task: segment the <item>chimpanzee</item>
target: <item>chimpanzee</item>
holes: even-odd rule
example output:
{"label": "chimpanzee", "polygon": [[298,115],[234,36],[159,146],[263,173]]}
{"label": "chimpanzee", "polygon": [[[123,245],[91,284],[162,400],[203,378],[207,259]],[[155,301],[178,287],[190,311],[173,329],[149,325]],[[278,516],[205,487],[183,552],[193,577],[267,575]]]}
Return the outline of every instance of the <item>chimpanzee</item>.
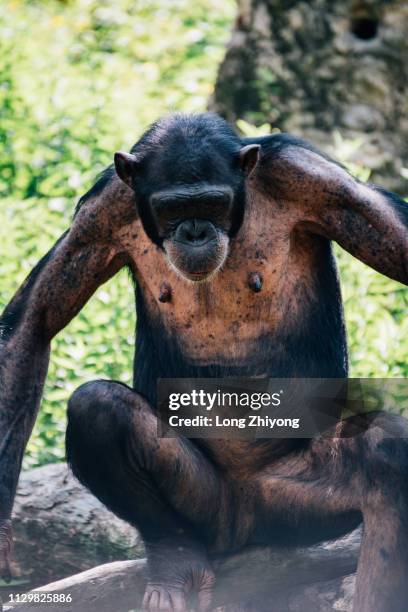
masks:
{"label": "chimpanzee", "polygon": [[100,285],[126,265],[136,284],[137,342],[133,388],[114,381],[100,380],[84,384],[71,396],[68,409],[67,458],[76,476],[112,511],[139,529],[146,545],[150,575],[143,602],[146,610],[186,610],[188,597],[195,592],[200,611],[210,609],[214,576],[207,554],[233,551],[250,544],[306,544],[340,536],[363,521],[364,533],[358,569],[354,609],[359,612],[393,612],[408,610],[408,421],[379,412],[358,436],[344,436],[342,422],[329,434],[309,440],[193,440],[182,437],[162,438],[157,436],[156,382],[159,377],[347,377],[347,347],[340,290],[331,244],[332,240],[371,267],[397,281],[408,285],[408,206],[399,197],[379,187],[361,183],[311,145],[286,134],[242,139],[218,116],[207,113],[194,115],[173,114],[154,123],[128,153],[116,153],[114,163],[79,202],[72,226],[36,266],[1,317],[0,396],[1,455],[0,498],[2,549],[6,564],[10,542],[10,515],[23,453],[35,419],[46,374],[52,338],[68,324]]}

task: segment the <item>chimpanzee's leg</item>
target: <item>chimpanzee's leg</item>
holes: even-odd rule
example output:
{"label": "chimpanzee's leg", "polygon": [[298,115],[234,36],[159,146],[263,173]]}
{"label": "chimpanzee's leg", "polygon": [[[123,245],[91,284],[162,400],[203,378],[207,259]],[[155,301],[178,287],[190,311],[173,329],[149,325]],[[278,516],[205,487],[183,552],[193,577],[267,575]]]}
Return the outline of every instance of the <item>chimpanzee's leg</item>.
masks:
{"label": "chimpanzee's leg", "polygon": [[363,538],[358,567],[354,608],[355,612],[402,612],[408,610],[408,420],[385,413],[377,413],[370,416],[356,418],[340,426],[336,434],[344,437],[322,437],[313,441],[304,449],[273,462],[259,476],[260,500],[256,542],[265,538],[271,542],[280,540],[286,544],[307,544],[336,537],[350,530],[363,518]]}
{"label": "chimpanzee's leg", "polygon": [[105,381],[97,381],[81,386],[71,397],[68,408],[67,457],[75,475],[109,508],[118,516],[136,526],[144,539],[148,558],[150,580],[145,594],[144,605],[148,610],[186,610],[186,594],[196,591],[200,609],[205,610],[209,607],[214,576],[207,560],[205,551],[206,537],[210,542],[217,528],[217,517],[229,515],[221,510],[226,500],[226,490],[210,462],[185,438],[157,438],[157,420],[148,403],[138,394],[123,384]]}

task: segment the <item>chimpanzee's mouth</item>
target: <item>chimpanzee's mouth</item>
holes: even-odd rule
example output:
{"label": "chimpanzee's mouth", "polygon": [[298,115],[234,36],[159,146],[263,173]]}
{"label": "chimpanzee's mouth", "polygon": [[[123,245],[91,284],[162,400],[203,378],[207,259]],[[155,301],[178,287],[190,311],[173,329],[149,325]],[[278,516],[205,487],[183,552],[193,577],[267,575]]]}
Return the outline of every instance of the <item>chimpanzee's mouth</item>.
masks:
{"label": "chimpanzee's mouth", "polygon": [[228,237],[223,234],[219,234],[215,239],[211,238],[204,243],[193,245],[188,245],[180,241],[168,239],[164,241],[163,245],[169,262],[172,267],[179,275],[188,280],[194,282],[203,282],[214,276],[215,273],[221,268],[225,261],[228,253]]}

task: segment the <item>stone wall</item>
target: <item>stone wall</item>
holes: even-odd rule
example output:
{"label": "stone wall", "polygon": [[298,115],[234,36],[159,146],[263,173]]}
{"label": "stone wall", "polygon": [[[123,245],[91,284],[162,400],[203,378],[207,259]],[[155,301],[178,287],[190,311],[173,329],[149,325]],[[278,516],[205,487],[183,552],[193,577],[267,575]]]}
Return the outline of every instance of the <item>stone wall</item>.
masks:
{"label": "stone wall", "polygon": [[407,195],[408,161],[408,4],[404,1],[380,0],[238,0],[238,16],[225,59],[220,68],[215,91],[209,107],[234,123],[239,117],[255,124],[269,123],[274,127],[310,139],[332,155],[334,151],[334,134],[337,130],[343,139],[361,142],[353,153],[352,160],[371,169],[371,179]]}

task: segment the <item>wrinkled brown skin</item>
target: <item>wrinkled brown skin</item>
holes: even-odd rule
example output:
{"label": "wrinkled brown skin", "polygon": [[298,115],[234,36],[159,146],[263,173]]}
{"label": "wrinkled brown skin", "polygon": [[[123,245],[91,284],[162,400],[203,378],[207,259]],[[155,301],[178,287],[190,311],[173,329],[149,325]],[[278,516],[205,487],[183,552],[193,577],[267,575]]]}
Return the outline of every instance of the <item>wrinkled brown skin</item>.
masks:
{"label": "wrinkled brown skin", "polygon": [[[0,465],[0,510],[4,558],[8,557],[10,515],[23,452],[35,421],[48,364],[51,340],[80,310],[97,288],[126,264],[130,266],[143,295],[152,321],[160,321],[169,334],[176,334],[186,359],[201,365],[216,363],[243,363],[261,335],[296,323],[302,308],[313,300],[313,273],[321,251],[316,234],[334,240],[366,264],[401,283],[408,284],[408,239],[407,230],[382,194],[352,179],[345,171],[311,151],[292,146],[267,165],[261,160],[246,182],[247,202],[243,226],[231,243],[226,265],[207,283],[195,284],[182,279],[170,268],[162,251],[151,243],[137,218],[132,191],[116,177],[99,195],[86,202],[75,218],[72,227],[56,246],[33,281],[22,286],[5,312],[19,312],[12,333],[5,334],[0,346]],[[149,583],[144,604],[148,610],[186,610],[185,592],[197,589],[200,610],[209,610],[213,577],[204,549],[221,554],[252,543],[273,543],[277,533],[296,533],[297,542],[308,541],[308,531],[318,531],[321,538],[332,537],[354,527],[363,515],[364,532],[354,609],[359,612],[389,612],[408,608],[408,509],[406,464],[388,465],[380,445],[401,442],[388,439],[390,427],[408,435],[406,422],[379,414],[358,436],[343,437],[340,429],[295,451],[274,446],[251,450],[245,440],[206,440],[211,459],[188,439],[157,439],[155,414],[147,402],[127,387],[113,383],[94,383],[71,401],[81,411],[88,392],[102,405],[113,402],[129,416],[133,433],[128,452],[145,461],[144,468],[153,476],[160,492],[160,501],[203,533],[203,542],[193,543],[171,516],[162,523],[169,536],[169,545],[150,543],[151,569],[161,577],[160,559],[165,559],[168,579]],[[252,274],[261,274],[262,290],[258,292],[250,288]],[[173,550],[176,536],[181,538],[182,545]],[[133,500],[131,487],[123,492]],[[94,436],[96,457],[99,436]]]}

